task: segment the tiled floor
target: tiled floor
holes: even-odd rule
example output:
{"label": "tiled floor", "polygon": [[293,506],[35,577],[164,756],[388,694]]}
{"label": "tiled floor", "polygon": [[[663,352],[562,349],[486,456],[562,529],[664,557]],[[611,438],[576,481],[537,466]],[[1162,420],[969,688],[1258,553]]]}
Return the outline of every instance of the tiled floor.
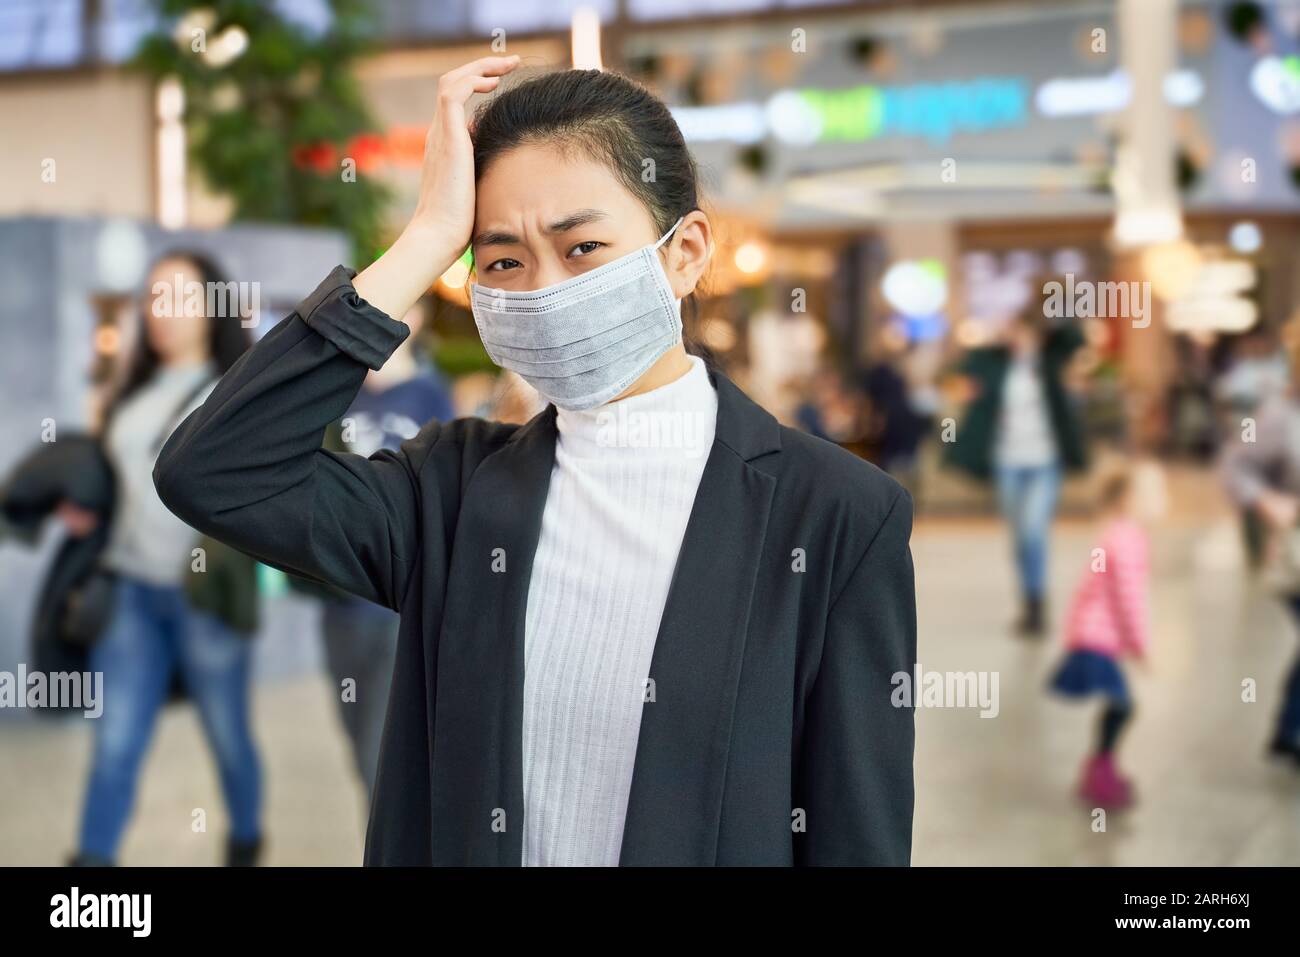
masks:
{"label": "tiled floor", "polygon": [[[1262,756],[1282,677],[1298,643],[1282,610],[1243,582],[1231,518],[1181,508],[1182,523],[1165,527],[1156,537],[1155,644],[1151,671],[1133,677],[1139,712],[1124,746],[1123,762],[1136,778],[1141,801],[1132,813],[1110,816],[1102,833],[1071,793],[1080,758],[1092,735],[1093,708],[1072,706],[1045,695],[1043,685],[1060,652],[1053,645],[1032,646],[1007,634],[1011,586],[1002,529],[991,522],[921,521],[915,539],[923,669],[998,672],[999,715],[987,720],[973,710],[923,710],[919,714],[915,864],[1300,864],[1300,771],[1267,763]],[[361,858],[363,806],[323,680],[300,672],[262,682],[257,697],[257,726],[266,769],[270,864],[353,864]],[[0,864],[57,863],[71,847],[87,754],[85,728],[6,720],[0,727]],[[135,819],[121,855],[126,864],[210,864],[219,860],[225,822],[215,776],[192,713],[183,707],[166,713],[146,768]],[[1057,529],[1052,562],[1057,615],[1089,549],[1089,527],[1070,522]],[[1243,704],[1241,688],[1244,678],[1257,679],[1258,702]],[[193,833],[193,809],[208,811],[208,833]]]}
{"label": "tiled floor", "polygon": [[[361,862],[365,808],[323,680],[303,679],[262,685],[256,700],[256,722],[266,784],[267,863],[279,865],[349,865]],[[215,770],[192,708],[179,706],[169,709],[160,722],[142,776],[135,815],[120,854],[122,864],[203,865],[221,863],[226,819]],[[20,730],[11,722],[0,726],[0,781],[5,796],[0,804],[0,865],[59,863],[73,847],[90,743],[84,727],[25,722]],[[197,834],[192,825],[195,809],[206,812],[207,832]]]}
{"label": "tiled floor", "polygon": [[[1096,708],[1049,696],[1043,688],[1061,654],[1056,644],[1033,645],[1008,635],[1010,581],[987,527],[921,526],[912,542],[917,568],[921,663],[927,671],[999,671],[1000,710],[996,718],[982,719],[975,710],[923,710],[918,714],[917,787],[914,850],[915,864],[1070,865],[1300,865],[1300,769],[1268,762],[1263,756],[1284,674],[1298,642],[1282,607],[1245,581],[1237,563],[1235,527],[1222,516],[1206,527],[1167,528],[1154,539],[1153,654],[1149,672],[1130,672],[1137,710],[1121,750],[1121,765],[1134,776],[1140,803],[1128,813],[1109,815],[1104,831],[1095,830],[1091,812],[1072,798],[1081,757],[1093,738]],[[1091,535],[1086,524],[1059,527],[1054,544],[1052,574],[1058,620],[1071,584],[1088,559]],[[1242,683],[1253,677],[1259,692],[1255,704],[1242,701]]]}

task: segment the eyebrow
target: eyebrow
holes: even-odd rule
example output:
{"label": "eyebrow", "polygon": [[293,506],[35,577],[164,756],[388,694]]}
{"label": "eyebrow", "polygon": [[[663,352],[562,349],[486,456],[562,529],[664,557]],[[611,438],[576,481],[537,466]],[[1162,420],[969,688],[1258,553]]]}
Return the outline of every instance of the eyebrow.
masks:
{"label": "eyebrow", "polygon": [[[574,211],[544,227],[543,232],[549,235],[563,233],[584,225],[609,218],[607,213],[599,209],[587,208]],[[482,247],[508,245],[522,245],[522,240],[513,233],[497,230],[487,230],[472,238],[473,245]]]}

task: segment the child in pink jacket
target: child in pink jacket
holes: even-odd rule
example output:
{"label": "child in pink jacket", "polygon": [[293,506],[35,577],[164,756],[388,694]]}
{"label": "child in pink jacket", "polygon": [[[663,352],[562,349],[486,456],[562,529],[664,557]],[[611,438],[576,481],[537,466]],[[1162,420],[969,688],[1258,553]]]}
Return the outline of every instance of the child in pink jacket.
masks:
{"label": "child in pink jacket", "polygon": [[1088,567],[1073,597],[1065,629],[1066,657],[1051,682],[1051,688],[1064,695],[1079,698],[1099,694],[1106,700],[1101,714],[1097,750],[1086,760],[1079,788],[1079,795],[1096,807],[1122,808],[1133,802],[1133,786],[1116,768],[1114,754],[1119,736],[1132,717],[1133,705],[1119,659],[1126,656],[1144,660],[1148,642],[1147,603],[1148,573],[1148,543],[1146,531],[1131,515],[1131,482],[1128,473],[1117,473],[1104,481],[1101,492],[1102,532],[1099,547],[1092,549]]}

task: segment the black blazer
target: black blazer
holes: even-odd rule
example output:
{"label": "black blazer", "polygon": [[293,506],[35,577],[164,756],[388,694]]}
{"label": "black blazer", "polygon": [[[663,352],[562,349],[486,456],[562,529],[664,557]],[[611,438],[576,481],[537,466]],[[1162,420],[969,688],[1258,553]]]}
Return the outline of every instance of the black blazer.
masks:
{"label": "black blazer", "polygon": [[[163,501],[183,520],[284,570],[335,585],[401,612],[400,637],[366,845],[366,864],[520,865],[522,854],[522,713],[524,611],[557,438],[553,406],[521,427],[473,419],[431,423],[398,450],[365,458],[321,449],[324,428],[347,411],[369,368],[379,368],[408,330],[358,297],[341,267],[233,367],[208,399],[168,440],[158,460],[154,479]],[[913,804],[913,711],[891,701],[896,673],[912,674],[916,658],[910,498],[892,478],[837,447],[781,426],[722,375],[711,375],[719,396],[716,434],[694,503],[653,653],[654,700],[644,707],[621,854],[622,865],[908,864]],[[496,549],[505,549],[506,572],[492,570]]]}

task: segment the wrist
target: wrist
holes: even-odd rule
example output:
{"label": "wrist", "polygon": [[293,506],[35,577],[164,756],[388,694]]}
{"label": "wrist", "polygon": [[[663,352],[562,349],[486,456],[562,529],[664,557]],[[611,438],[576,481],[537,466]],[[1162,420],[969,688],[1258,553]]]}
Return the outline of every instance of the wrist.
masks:
{"label": "wrist", "polygon": [[422,221],[408,224],[382,256],[354,278],[353,286],[360,297],[392,318],[400,321],[412,304],[418,301],[464,251],[447,241],[448,231]]}
{"label": "wrist", "polygon": [[464,252],[464,245],[448,238],[453,233],[446,226],[428,217],[416,216],[409,221],[394,244],[410,251],[414,259],[426,265],[433,273],[429,280],[430,284],[438,279]]}

